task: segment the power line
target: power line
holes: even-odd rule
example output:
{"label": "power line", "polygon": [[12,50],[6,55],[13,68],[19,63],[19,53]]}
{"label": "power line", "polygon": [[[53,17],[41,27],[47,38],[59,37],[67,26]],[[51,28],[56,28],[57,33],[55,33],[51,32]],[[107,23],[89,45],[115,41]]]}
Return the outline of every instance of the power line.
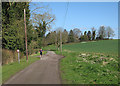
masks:
{"label": "power line", "polygon": [[67,2],[67,7],[64,20],[63,27],[64,29],[66,18],[68,10],[69,2]]}
{"label": "power line", "polygon": [[[67,3],[67,7],[64,20],[63,24],[63,28],[64,28],[66,17],[67,15],[69,2]],[[62,33],[60,31],[60,41],[61,51],[61,55],[62,53]]]}

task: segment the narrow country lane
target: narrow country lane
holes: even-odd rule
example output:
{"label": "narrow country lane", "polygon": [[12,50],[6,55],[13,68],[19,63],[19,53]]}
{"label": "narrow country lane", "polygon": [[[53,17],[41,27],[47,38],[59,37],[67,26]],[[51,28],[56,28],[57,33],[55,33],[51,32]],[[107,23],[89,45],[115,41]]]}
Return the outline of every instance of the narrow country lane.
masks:
{"label": "narrow country lane", "polygon": [[37,61],[36,62],[32,64],[28,67],[18,73],[9,79],[5,84],[61,84],[60,76],[59,67],[59,59],[63,57],[59,55],[57,55],[52,51],[48,51],[46,55],[43,55],[43,58],[41,60]]}

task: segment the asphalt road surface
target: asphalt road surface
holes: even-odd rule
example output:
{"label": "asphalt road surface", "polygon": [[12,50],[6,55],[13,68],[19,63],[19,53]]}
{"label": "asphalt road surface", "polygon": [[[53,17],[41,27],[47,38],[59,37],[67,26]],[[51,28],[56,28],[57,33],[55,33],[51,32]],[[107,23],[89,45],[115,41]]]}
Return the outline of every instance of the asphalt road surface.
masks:
{"label": "asphalt road surface", "polygon": [[23,70],[19,72],[15,75],[12,77],[5,83],[3,84],[61,84],[60,74],[59,69],[59,60],[63,57],[59,55],[57,55],[52,51],[48,51],[47,54],[42,56],[42,60],[41,58],[40,60],[33,63],[29,66]]}

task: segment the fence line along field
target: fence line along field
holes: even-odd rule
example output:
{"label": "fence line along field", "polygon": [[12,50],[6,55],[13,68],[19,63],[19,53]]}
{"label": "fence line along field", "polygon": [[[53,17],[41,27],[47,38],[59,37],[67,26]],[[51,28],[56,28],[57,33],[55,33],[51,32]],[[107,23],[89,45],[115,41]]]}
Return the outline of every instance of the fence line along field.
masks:
{"label": "fence line along field", "polygon": [[[83,42],[77,43],[64,44],[63,46],[63,50],[62,55],[66,56],[62,59],[60,63],[61,75],[62,79],[62,83],[66,84],[117,84],[118,82],[118,40],[102,40],[100,41]],[[57,48],[53,45],[52,45],[48,47],[45,47],[45,49],[54,50]],[[60,54],[60,52],[58,51],[55,52],[58,54]]]}

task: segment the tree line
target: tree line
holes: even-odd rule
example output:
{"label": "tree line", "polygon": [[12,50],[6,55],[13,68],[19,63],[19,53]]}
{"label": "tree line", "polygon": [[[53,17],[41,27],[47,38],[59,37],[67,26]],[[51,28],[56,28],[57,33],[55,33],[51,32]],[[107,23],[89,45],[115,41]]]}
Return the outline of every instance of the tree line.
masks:
{"label": "tree line", "polygon": [[[59,49],[60,45],[60,42],[65,43],[77,42],[86,41],[98,40],[109,39],[109,38],[114,36],[114,32],[111,27],[108,27],[100,26],[98,33],[94,27],[90,30],[92,31],[85,31],[84,33],[77,28],[73,28],[75,29],[69,31],[69,33],[65,28],[63,31],[63,28],[58,28],[54,31],[50,31],[52,25],[54,24],[55,20],[55,15],[52,15],[50,12],[48,7],[46,6],[42,6],[41,4],[41,7],[39,5],[39,11],[37,11],[38,8],[36,7],[31,13],[29,8],[30,6],[29,2],[2,2],[2,48],[5,49],[14,50],[14,51],[18,49],[25,54],[25,41],[24,22],[24,9],[26,9],[26,17],[27,33],[28,53],[31,54],[33,53],[35,49],[40,49],[40,48],[51,44],[55,44],[57,49]],[[46,32],[49,32],[47,35]],[[40,10],[41,9],[41,12]]]}
{"label": "tree line", "polygon": [[[28,39],[31,39],[30,32],[31,28],[30,30],[31,25],[29,24],[30,12],[29,8],[29,4],[28,2],[24,3],[26,2],[2,2],[2,48],[13,50],[20,49],[22,51],[24,51],[25,50],[24,41],[25,43],[24,38],[25,40],[24,31],[24,7],[26,10],[26,18],[28,30],[27,29],[28,33]],[[29,45],[29,42],[28,43]]]}
{"label": "tree line", "polygon": [[44,39],[44,44],[43,42],[44,47],[46,45],[54,44],[57,46],[55,47],[60,47],[60,32],[62,35],[62,44],[69,43],[78,42],[87,41],[102,40],[110,39],[110,37],[113,37],[115,35],[113,30],[110,26],[106,27],[104,26],[100,26],[100,27],[97,32],[96,30],[93,26],[93,29],[92,27],[90,32],[90,30],[88,31],[84,31],[84,33],[81,33],[83,32],[79,30],[81,29],[75,28],[74,29],[69,31],[69,33],[65,28],[62,32],[62,28],[58,28],[58,30],[49,32]]}
{"label": "tree line", "polygon": [[[25,54],[26,54],[25,49],[26,51],[25,44],[25,33],[24,16],[24,8],[26,11],[26,17],[27,35],[27,40],[28,50],[28,54],[32,54],[36,48],[37,50],[38,49],[42,47],[44,40],[46,31],[50,29],[53,22],[54,22],[55,18],[55,16],[51,14],[50,15],[49,8],[46,6],[44,6],[42,5],[38,7],[37,8],[35,4],[35,8],[31,11],[29,8],[30,6],[30,2],[2,2],[2,48],[5,49],[15,51],[18,49]],[[35,51],[37,52],[39,50]],[[38,11],[39,9],[39,13]]]}

